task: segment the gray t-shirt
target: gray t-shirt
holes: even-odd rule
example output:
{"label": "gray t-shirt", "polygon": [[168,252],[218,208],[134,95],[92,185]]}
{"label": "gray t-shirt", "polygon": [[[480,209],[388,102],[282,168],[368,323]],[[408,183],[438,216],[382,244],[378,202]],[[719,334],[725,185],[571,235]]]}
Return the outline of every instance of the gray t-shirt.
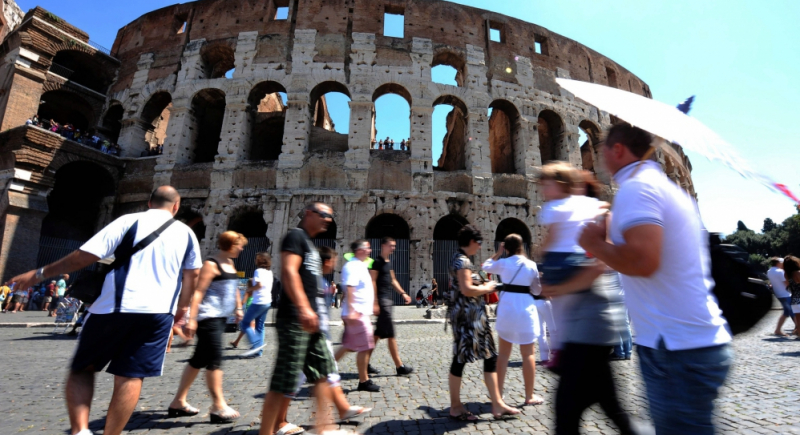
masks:
{"label": "gray t-shirt", "polygon": [[562,319],[558,320],[558,329],[563,331],[563,342],[568,343],[599,345],[614,345],[619,344],[621,330],[625,327],[625,307],[618,272],[606,272],[596,279],[590,290],[559,297],[563,302],[563,314]]}

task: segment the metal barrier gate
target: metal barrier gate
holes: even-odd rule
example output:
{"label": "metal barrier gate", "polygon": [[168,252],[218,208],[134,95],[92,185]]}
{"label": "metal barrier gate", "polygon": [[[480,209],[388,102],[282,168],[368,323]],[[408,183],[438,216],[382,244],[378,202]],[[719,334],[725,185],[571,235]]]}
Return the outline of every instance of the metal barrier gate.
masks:
{"label": "metal barrier gate", "polygon": [[[449,272],[450,262],[454,254],[459,248],[457,240],[434,240],[433,245],[434,278],[436,279],[439,291],[440,297],[442,297],[448,293],[450,288],[450,276]],[[428,290],[430,292],[430,283]]]}
{"label": "metal barrier gate", "polygon": [[[36,268],[42,267],[46,265],[54,262],[62,258],[81,247],[86,242],[84,241],[40,236]],[[70,279],[68,284],[72,283],[84,271],[94,271],[96,267],[96,263],[85,268],[70,274]]]}
{"label": "metal barrier gate", "polygon": [[267,237],[248,237],[248,243],[240,254],[239,257],[234,260],[236,270],[243,273],[245,278],[252,278],[256,268],[255,261],[257,252],[269,252],[270,242]]}
{"label": "metal barrier gate", "polygon": [[[395,274],[397,280],[405,292],[411,296],[412,300],[411,304],[414,304],[414,297],[416,292],[412,293],[410,290],[410,252],[409,248],[410,244],[409,240],[405,239],[396,240],[396,249],[390,258],[390,263]],[[370,257],[374,259],[380,257],[381,245],[381,239],[369,239],[372,250]],[[395,292],[393,294],[393,301],[395,305],[405,305],[402,296]]]}

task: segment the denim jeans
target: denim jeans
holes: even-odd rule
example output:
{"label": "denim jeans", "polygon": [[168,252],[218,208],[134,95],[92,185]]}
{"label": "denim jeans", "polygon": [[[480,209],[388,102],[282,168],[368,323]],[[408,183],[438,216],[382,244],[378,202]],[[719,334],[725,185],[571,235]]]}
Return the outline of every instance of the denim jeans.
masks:
{"label": "denim jeans", "polygon": [[[240,324],[240,328],[246,335],[251,344],[251,349],[252,349],[262,346],[264,342],[264,324],[271,305],[261,305],[251,304],[247,310]],[[255,319],[255,329],[251,328],[250,323]],[[258,356],[261,356],[263,352],[259,352]]]}
{"label": "denim jeans", "polygon": [[620,332],[620,344],[615,346],[613,351],[615,356],[622,358],[630,358],[632,351],[632,337],[630,323],[630,319],[628,316],[627,311],[625,315],[626,324]]}
{"label": "denim jeans", "polygon": [[733,360],[733,352],[728,344],[704,348],[676,351],[667,350],[662,339],[657,350],[641,346],[637,347],[642,373],[646,386],[651,416],[655,424],[657,435],[714,435],[712,416],[714,405],[713,401],[718,395],[718,391],[725,381]]}

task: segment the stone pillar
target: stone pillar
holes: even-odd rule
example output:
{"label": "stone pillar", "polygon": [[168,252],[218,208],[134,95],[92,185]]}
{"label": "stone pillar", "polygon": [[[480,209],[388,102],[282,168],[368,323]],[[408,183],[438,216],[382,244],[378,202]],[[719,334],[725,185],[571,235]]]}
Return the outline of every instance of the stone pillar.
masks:
{"label": "stone pillar", "polygon": [[522,115],[519,121],[519,125],[515,146],[515,165],[518,173],[530,177],[537,175],[536,166],[541,166],[541,157],[539,149],[538,130],[538,120],[531,121],[528,117]]}
{"label": "stone pillar", "polygon": [[178,83],[183,83],[192,81],[198,79],[204,79],[210,77],[210,71],[207,71],[200,55],[200,50],[206,43],[205,39],[191,40],[185,47],[181,60],[181,69],[178,74]]}
{"label": "stone pillar", "polygon": [[148,131],[144,121],[137,117],[121,120],[122,126],[118,142],[122,147],[122,157],[131,157],[133,158],[140,157],[143,151],[149,151],[150,145],[146,140],[146,135]]}
{"label": "stone pillar", "polygon": [[411,168],[413,179],[412,188],[415,193],[430,193],[433,189],[432,135],[432,118],[433,108],[431,104],[424,106],[414,106],[410,108],[411,126]]}
{"label": "stone pillar", "polygon": [[578,168],[582,168],[582,159],[579,140],[580,134],[580,130],[577,123],[573,123],[571,119],[565,119],[565,131],[564,138],[559,143],[559,159],[567,161],[574,166]]}
{"label": "stone pillar", "polygon": [[37,261],[42,223],[48,211],[47,201],[45,196],[29,194],[12,190],[16,183],[10,183],[3,194],[2,209],[2,240],[0,244],[0,267],[3,283],[16,275],[34,269],[37,265]]}
{"label": "stone pillar", "polygon": [[231,102],[230,96],[226,104],[224,119],[221,134],[221,138],[218,148],[217,162],[229,162],[234,163],[238,161],[246,160],[250,150],[250,140],[249,134],[250,126],[248,110],[248,103],[239,101]]}
{"label": "stone pillar", "polygon": [[188,97],[174,100],[163,148],[163,153],[158,159],[155,167],[154,186],[166,185],[170,184],[172,172],[172,170],[176,164],[186,164],[190,162],[190,157],[192,153],[192,144],[194,137],[192,130],[194,119],[190,110]]}
{"label": "stone pillar", "polygon": [[282,152],[279,157],[276,183],[278,189],[295,189],[300,187],[300,169],[303,165],[308,148],[312,121],[309,108],[309,97],[308,92],[292,92],[288,96]]}
{"label": "stone pillar", "polygon": [[478,108],[470,108],[468,118],[466,154],[466,163],[467,171],[471,173],[473,184],[473,194],[493,196],[493,181],[491,169],[489,133],[489,127],[487,113],[486,109]]}
{"label": "stone pillar", "polygon": [[[31,62],[39,62],[39,55],[27,49],[19,48],[5,55],[6,68],[10,77],[4,84],[3,89],[8,91],[0,99],[0,116],[2,120],[0,124],[0,131],[5,131],[25,124],[27,119],[37,113],[43,91],[42,86],[45,80],[45,75],[31,68]],[[13,103],[13,107],[9,107],[9,102]]]}
{"label": "stone pillar", "polygon": [[277,203],[273,212],[273,220],[268,226],[267,236],[272,242],[270,249],[270,253],[273,260],[273,271],[279,271],[281,266],[280,261],[280,242],[283,236],[285,235],[292,224],[291,207],[291,201],[292,197],[289,193],[288,195],[276,195]]}
{"label": "stone pillar", "polygon": [[[350,109],[350,120],[348,144],[348,150],[345,154],[345,162],[344,167],[347,173],[349,188],[356,190],[363,190],[367,188],[370,165],[370,145],[372,138],[372,131],[375,108],[373,101],[352,101],[349,103]],[[368,96],[362,96],[361,100],[371,98]]]}
{"label": "stone pillar", "polygon": [[250,32],[240,32],[237,40],[235,56],[235,69],[233,77],[235,79],[246,76],[246,67],[250,66],[257,51],[257,47],[258,31],[252,31]]}

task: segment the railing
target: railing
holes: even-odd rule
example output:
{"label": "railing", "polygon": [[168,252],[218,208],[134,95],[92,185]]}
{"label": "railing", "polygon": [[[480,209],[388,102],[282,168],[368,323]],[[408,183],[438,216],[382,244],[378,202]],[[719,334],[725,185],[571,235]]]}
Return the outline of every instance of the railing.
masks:
{"label": "railing", "polygon": [[52,63],[49,71],[66,79],[70,79],[74,71],[70,69],[55,63]]}
{"label": "railing", "polygon": [[99,44],[89,39],[88,43],[90,46],[103,53],[110,56],[110,50]]}

